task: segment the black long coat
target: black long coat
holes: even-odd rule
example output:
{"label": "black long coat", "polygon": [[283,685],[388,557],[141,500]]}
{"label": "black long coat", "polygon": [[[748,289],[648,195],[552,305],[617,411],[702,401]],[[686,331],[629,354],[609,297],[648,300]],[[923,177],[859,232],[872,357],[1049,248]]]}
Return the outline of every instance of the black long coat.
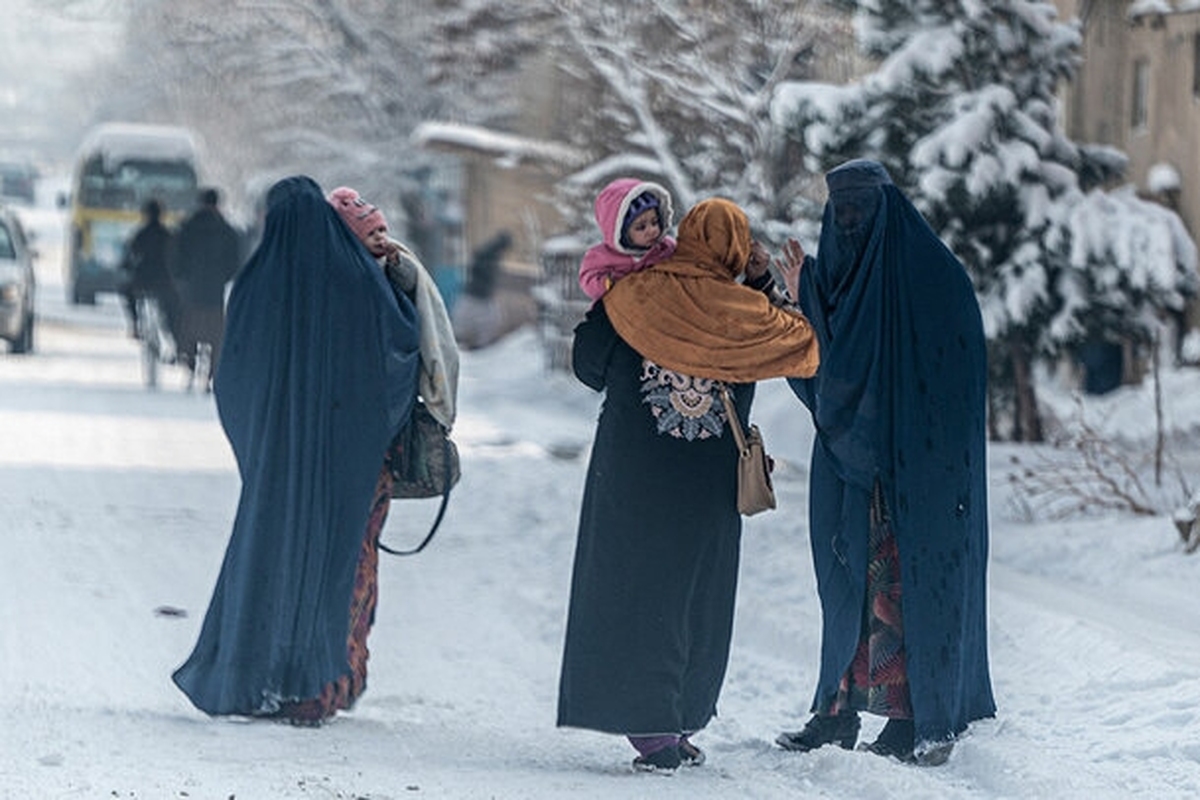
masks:
{"label": "black long coat", "polygon": [[172,248],[172,234],[159,220],[151,220],[143,224],[135,233],[127,247],[123,266],[129,277],[129,286],[131,290],[140,293],[160,294],[175,291],[170,268],[170,260]]}
{"label": "black long coat", "polygon": [[[727,665],[733,618],[742,524],[736,508],[736,450],[715,381],[696,379],[656,367],[623,342],[612,327],[600,302],[576,329],[573,356],[574,373],[587,385],[606,392],[593,446],[581,511],[560,684],[558,725],[631,735],[687,733],[702,729],[713,716]],[[753,396],[754,385],[733,387],[744,425]]]}
{"label": "black long coat", "polygon": [[184,302],[193,307],[208,308],[220,308],[224,305],[226,284],[232,279],[240,264],[240,238],[238,232],[224,218],[217,208],[202,207],[184,222],[176,237],[176,249],[173,268]]}

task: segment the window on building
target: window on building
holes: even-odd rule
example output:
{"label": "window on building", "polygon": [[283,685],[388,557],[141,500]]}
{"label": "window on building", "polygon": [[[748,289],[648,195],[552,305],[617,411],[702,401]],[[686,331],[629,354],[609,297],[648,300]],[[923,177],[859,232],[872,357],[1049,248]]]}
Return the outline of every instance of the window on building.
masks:
{"label": "window on building", "polygon": [[1134,62],[1133,69],[1133,88],[1131,108],[1131,125],[1134,130],[1144,129],[1148,122],[1149,83],[1150,79],[1149,64],[1146,59],[1139,59]]}
{"label": "window on building", "polygon": [[1194,97],[1200,98],[1200,33],[1193,35],[1193,84],[1192,89]]}

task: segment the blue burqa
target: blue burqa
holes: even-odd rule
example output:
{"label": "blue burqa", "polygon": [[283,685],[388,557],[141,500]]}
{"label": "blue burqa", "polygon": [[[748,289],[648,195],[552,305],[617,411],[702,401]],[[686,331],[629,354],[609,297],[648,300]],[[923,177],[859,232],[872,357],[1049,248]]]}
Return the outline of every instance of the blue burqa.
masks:
{"label": "blue burqa", "polygon": [[855,654],[864,619],[871,491],[877,480],[882,488],[899,551],[905,653],[918,746],[950,739],[974,720],[995,714],[988,667],[985,599],[988,534],[985,435],[986,348],[978,302],[965,269],[875,161],[848,161],[827,175],[829,193],[816,260],[808,259],[801,275],[800,303],[818,334],[823,361],[815,378],[788,382],[812,413],[817,432],[812,456],[809,511],[811,542],[823,613],[821,668],[813,709],[827,708]]}
{"label": "blue burqa", "polygon": [[347,638],[355,571],[377,480],[388,444],[409,416],[417,385],[418,339],[415,309],[406,298],[393,295],[381,270],[309,178],[300,176],[279,181],[269,192],[265,229],[261,244],[235,279],[229,302],[223,351],[213,385],[220,419],[237,461],[243,486],[231,537],[195,650],[172,677],[198,708],[210,714],[271,714],[284,702],[315,698],[328,682],[348,673]]}

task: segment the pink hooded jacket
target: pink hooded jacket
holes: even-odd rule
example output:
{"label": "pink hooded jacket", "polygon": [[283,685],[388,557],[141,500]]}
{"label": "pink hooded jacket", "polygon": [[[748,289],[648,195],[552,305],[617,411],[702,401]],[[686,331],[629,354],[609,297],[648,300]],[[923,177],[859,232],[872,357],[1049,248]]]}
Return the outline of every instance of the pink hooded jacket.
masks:
{"label": "pink hooded jacket", "polygon": [[[582,260],[579,275],[580,286],[591,299],[598,300],[617,279],[667,259],[674,253],[676,241],[664,233],[673,223],[673,210],[670,195],[660,184],[629,178],[622,178],[610,182],[599,194],[594,204],[595,217],[603,236],[603,241],[588,249]],[[649,249],[627,248],[620,243],[622,223],[632,201],[644,192],[651,192],[658,198],[663,234]]]}

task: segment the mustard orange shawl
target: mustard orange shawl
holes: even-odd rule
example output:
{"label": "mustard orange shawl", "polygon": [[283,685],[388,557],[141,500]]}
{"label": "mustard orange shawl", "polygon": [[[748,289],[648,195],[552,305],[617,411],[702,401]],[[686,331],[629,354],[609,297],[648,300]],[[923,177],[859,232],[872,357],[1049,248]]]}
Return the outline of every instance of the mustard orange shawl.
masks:
{"label": "mustard orange shawl", "polygon": [[745,271],[751,255],[752,239],[747,215],[733,202],[715,197],[695,205],[679,224],[676,253],[670,259],[620,279],[602,298],[608,316],[621,338],[643,356],[664,367],[693,376],[742,383],[780,377],[813,377],[819,364],[818,343],[812,327],[802,314],[773,307],[763,293],[744,286],[734,280]]}

